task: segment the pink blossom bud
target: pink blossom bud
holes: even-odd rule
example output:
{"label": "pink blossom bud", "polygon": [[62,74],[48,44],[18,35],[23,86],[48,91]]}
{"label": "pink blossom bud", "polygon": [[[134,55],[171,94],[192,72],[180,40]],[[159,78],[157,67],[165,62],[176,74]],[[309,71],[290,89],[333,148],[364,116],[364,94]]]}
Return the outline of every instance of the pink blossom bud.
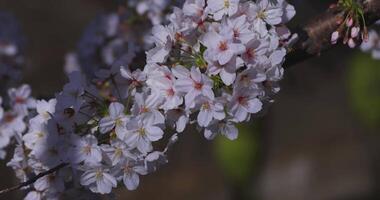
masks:
{"label": "pink blossom bud", "polygon": [[354,38],[358,37],[360,31],[360,27],[353,27],[351,30],[351,37]]}
{"label": "pink blossom bud", "polygon": [[346,21],[346,26],[349,27],[351,27],[353,24],[353,20],[354,19],[350,18]]}
{"label": "pink blossom bud", "polygon": [[348,46],[351,48],[355,48],[356,44],[354,40],[352,39],[354,38],[350,38],[348,42]]}
{"label": "pink blossom bud", "polygon": [[331,38],[331,42],[332,44],[336,44],[339,38],[339,33],[340,32],[336,31],[334,33],[333,31]]}

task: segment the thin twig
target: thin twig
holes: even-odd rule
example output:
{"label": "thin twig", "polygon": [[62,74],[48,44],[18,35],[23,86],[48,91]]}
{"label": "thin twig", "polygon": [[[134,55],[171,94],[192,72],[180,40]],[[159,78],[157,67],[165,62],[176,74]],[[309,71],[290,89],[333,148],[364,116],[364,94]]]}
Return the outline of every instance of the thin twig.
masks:
{"label": "thin twig", "polygon": [[15,186],[1,190],[0,193],[0,195],[14,191],[32,184],[38,180],[39,179],[45,176],[55,172],[68,165],[67,163],[63,163],[47,171],[40,173],[32,178],[25,182],[23,182]]}

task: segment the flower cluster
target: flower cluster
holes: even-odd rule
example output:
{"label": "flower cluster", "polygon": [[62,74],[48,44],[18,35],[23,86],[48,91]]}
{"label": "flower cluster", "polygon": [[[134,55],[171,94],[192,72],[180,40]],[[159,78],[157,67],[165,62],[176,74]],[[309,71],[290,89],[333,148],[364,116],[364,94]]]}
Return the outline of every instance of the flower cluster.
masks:
{"label": "flower cluster", "polygon": [[13,85],[21,79],[21,69],[24,62],[23,52],[24,44],[24,37],[21,33],[20,27],[18,23],[15,18],[11,14],[4,12],[0,12],[0,78],[1,82],[0,87],[0,94],[4,95],[4,91],[8,88]]}
{"label": "flower cluster", "polygon": [[[38,174],[58,166],[63,166],[60,170],[38,179],[30,189],[25,199],[50,199],[63,197],[68,190],[80,190],[84,187],[95,193],[108,194],[120,181],[130,190],[136,189],[139,183],[139,176],[155,171],[162,164],[167,162],[165,154],[171,144],[176,141],[176,134],[169,138],[167,146],[160,151],[154,149],[152,143],[163,138],[164,116],[150,104],[149,99],[144,100],[136,93],[142,88],[131,80],[125,88],[114,85],[110,86],[115,78],[111,76],[96,85],[90,84],[79,72],[71,73],[69,83],[65,85],[63,91],[57,94],[55,98],[48,101],[35,101],[29,97],[30,91],[26,85],[10,91],[14,110],[18,115],[11,121],[8,116],[1,127],[2,131],[9,130],[9,132],[2,132],[1,144],[9,143],[9,136],[17,135],[17,147],[12,159],[7,165],[13,168],[21,181],[25,181]],[[121,95],[118,91],[125,89],[131,91],[130,95],[116,97],[113,95]],[[135,97],[131,96],[136,89]],[[23,120],[27,121],[26,127]]]}
{"label": "flower cluster", "polygon": [[350,48],[354,48],[363,41],[366,41],[368,37],[368,33],[364,16],[362,8],[359,3],[353,0],[339,0],[338,4],[332,6],[332,8],[342,11],[337,21],[337,23],[339,26],[337,30],[332,33],[331,38],[331,44],[335,44],[341,39],[343,42],[343,44],[347,44]]}
{"label": "flower cluster", "polygon": [[[147,52],[147,64],[144,69],[151,95],[158,95],[155,103],[174,121],[173,125],[178,132],[182,131],[187,123],[195,122],[203,130],[206,138],[211,139],[219,133],[231,139],[235,139],[237,135],[236,123],[250,120],[251,114],[256,114],[262,110],[263,102],[271,101],[271,95],[279,91],[277,83],[282,77],[283,73],[282,65],[286,51],[287,41],[291,38],[291,34],[284,24],[288,22],[295,14],[294,8],[285,1],[276,1],[260,0],[255,2],[249,1],[228,0],[224,1],[214,0],[190,0],[185,2],[183,9],[175,8],[173,13],[170,17],[170,24],[165,26],[161,25],[153,27],[153,39],[156,47]],[[195,115],[196,121],[190,118]]]}
{"label": "flower cluster", "polygon": [[[231,0],[186,0],[182,8],[174,8],[174,12],[170,15],[168,24],[153,26],[151,39],[154,43],[154,47],[146,52],[146,64],[143,70],[134,70],[130,60],[119,63],[115,61],[117,57],[126,54],[115,54],[120,46],[110,46],[109,52],[103,46],[119,40],[120,16],[112,15],[101,17],[93,26],[98,32],[89,31],[87,37],[91,39],[83,43],[83,48],[89,47],[87,56],[92,57],[101,45],[103,62],[101,67],[95,62],[88,63],[89,67],[95,67],[84,73],[93,72],[93,76],[85,76],[78,72],[72,72],[69,76],[69,81],[55,98],[48,101],[34,101],[34,109],[27,104],[29,93],[11,91],[12,106],[26,122],[26,126],[17,133],[17,146],[12,160],[7,164],[16,171],[18,178],[23,181],[50,169],[57,169],[33,183],[25,199],[54,199],[62,197],[69,191],[79,191],[85,188],[94,193],[107,194],[120,184],[131,190],[137,189],[141,176],[155,171],[167,161],[166,155],[170,146],[175,142],[188,125],[196,126],[208,140],[220,134],[232,140],[238,137],[237,123],[245,122],[262,110],[265,103],[272,101],[272,95],[279,91],[278,82],[283,76],[283,64],[289,42],[294,38],[285,25],[295,14],[294,7],[283,0],[272,1],[268,0],[247,1]],[[78,63],[83,70],[81,57],[78,53]],[[23,94],[22,100],[12,96],[21,96],[17,93]],[[97,37],[100,43],[93,43]],[[121,44],[125,45],[126,40],[122,39]]]}
{"label": "flower cluster", "polygon": [[[36,101],[30,96],[31,90],[29,85],[23,85],[18,88],[12,88],[8,90],[8,95],[9,101],[7,101],[9,105],[4,105],[1,96],[0,99],[0,159],[4,159],[6,155],[6,151],[4,150],[10,143],[12,138],[15,137],[19,139],[22,135],[26,128],[25,122],[29,116],[29,111],[35,108]],[[5,110],[4,107],[10,108]]]}

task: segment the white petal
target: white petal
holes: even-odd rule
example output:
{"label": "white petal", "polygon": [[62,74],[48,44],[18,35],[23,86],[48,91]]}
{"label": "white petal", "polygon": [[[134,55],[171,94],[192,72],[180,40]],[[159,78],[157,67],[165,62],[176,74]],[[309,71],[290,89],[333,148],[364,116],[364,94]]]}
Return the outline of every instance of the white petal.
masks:
{"label": "white petal", "polygon": [[123,179],[123,181],[128,190],[134,190],[138,187],[139,183],[139,177],[137,173],[131,173],[127,174],[124,174]]}

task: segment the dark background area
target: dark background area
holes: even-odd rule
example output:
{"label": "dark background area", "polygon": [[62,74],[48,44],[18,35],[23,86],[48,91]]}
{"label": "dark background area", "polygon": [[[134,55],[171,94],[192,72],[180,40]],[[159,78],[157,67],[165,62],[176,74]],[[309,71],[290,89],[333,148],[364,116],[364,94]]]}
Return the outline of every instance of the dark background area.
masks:
{"label": "dark background area", "polygon": [[[380,199],[380,152],[379,113],[371,112],[374,117],[366,118],[368,111],[364,108],[375,109],[380,107],[380,102],[374,104],[365,100],[379,98],[380,84],[372,79],[380,79],[380,61],[367,62],[371,58],[342,46],[329,52],[288,69],[282,82],[282,90],[264,116],[241,128],[240,140],[231,143],[222,138],[210,142],[203,138],[202,134],[188,130],[174,147],[169,157],[169,163],[156,173],[142,178],[139,188],[131,192],[121,186],[116,193],[117,199],[175,199],[224,200],[247,199],[270,200],[370,200]],[[0,0],[0,10],[12,12],[20,22],[27,38],[27,65],[24,71],[24,82],[31,84],[35,96],[49,96],[61,90],[66,80],[63,70],[64,55],[75,48],[85,26],[99,13],[116,10],[116,2],[109,0]],[[298,12],[291,26],[300,26],[313,16],[324,11],[332,1],[306,1],[297,0],[292,1]],[[0,188],[11,186],[17,182],[11,169],[5,167],[6,162],[2,161],[0,169]],[[20,199],[21,192],[0,197],[0,199]],[[357,70],[379,75],[371,79],[358,74]],[[372,89],[364,88],[355,81],[373,81],[368,84]],[[362,96],[356,90],[369,92]],[[372,106],[360,106],[369,102]]]}

